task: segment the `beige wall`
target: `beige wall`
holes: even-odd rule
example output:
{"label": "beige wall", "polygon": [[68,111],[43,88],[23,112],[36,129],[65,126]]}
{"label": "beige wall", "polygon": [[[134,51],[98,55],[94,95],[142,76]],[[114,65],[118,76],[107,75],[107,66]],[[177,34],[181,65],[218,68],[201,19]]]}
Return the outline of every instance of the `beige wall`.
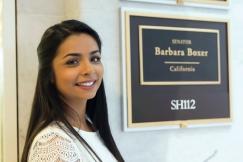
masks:
{"label": "beige wall", "polygon": [[36,81],[37,72],[38,64],[36,48],[40,40],[41,36],[46,28],[62,20],[64,16],[64,0],[42,0],[38,1],[28,0],[17,1],[17,38],[18,68],[18,113],[18,117],[19,145],[19,155],[21,155],[23,149],[30,112]]}
{"label": "beige wall", "polygon": [[[45,29],[51,25],[67,18],[76,18],[86,22],[96,29],[101,35],[104,45],[102,50],[105,67],[105,79],[112,132],[125,159],[132,162],[141,161],[171,162],[178,161],[203,161],[213,155],[212,159],[216,162],[230,161],[241,161],[242,159],[240,151],[243,145],[242,139],[243,131],[242,125],[243,119],[241,115],[243,112],[241,108],[242,104],[241,99],[243,89],[241,85],[243,65],[242,48],[241,42],[243,21],[238,16],[242,14],[241,1],[234,1],[228,10],[222,10],[205,8],[189,7],[180,7],[161,4],[144,3],[115,0],[109,0],[105,1],[99,0],[40,0],[38,1],[28,0],[17,1],[17,34],[18,38],[17,42],[18,64],[18,94],[19,100],[18,104],[19,128],[19,153],[21,154],[25,137],[34,90],[36,78],[37,66],[36,48]],[[227,18],[231,19],[232,29],[230,34],[232,42],[232,51],[231,56],[232,60],[233,108],[234,120],[232,126],[173,130],[166,130],[128,133],[122,131],[122,95],[122,91],[121,46],[121,26],[119,10],[120,6],[131,8],[156,12],[162,14],[172,14],[203,17],[212,17]],[[4,36],[6,39],[6,50],[4,50],[4,87],[0,84],[0,88],[4,89],[4,95],[3,99],[5,104],[2,114],[4,123],[3,124],[3,145],[5,158],[3,162],[15,162],[17,155],[14,151],[17,149],[16,104],[16,82],[15,59],[16,55],[15,50],[15,43],[14,4],[15,0],[3,0],[8,6],[4,9],[9,17],[3,21],[7,28]]]}
{"label": "beige wall", "polygon": [[[242,150],[243,142],[242,138],[243,134],[243,129],[242,125],[243,121],[242,114],[243,114],[242,103],[242,95],[243,87],[240,82],[242,82],[243,78],[242,72],[243,68],[242,45],[243,30],[243,19],[238,18],[243,12],[242,7],[243,1],[232,0],[228,9],[219,9],[219,6],[212,6],[208,5],[204,7],[200,3],[184,6],[168,5],[160,3],[152,3],[138,2],[126,0],[82,0],[80,6],[81,16],[82,20],[93,26],[100,34],[103,42],[102,57],[105,66],[105,81],[112,132],[121,151],[126,161],[131,162],[139,162],[143,161],[150,162],[197,162],[210,161],[214,162],[243,161],[243,158],[239,150]],[[232,50],[229,55],[233,63],[229,66],[232,70],[231,78],[232,84],[232,106],[234,119],[230,126],[216,126],[212,127],[208,126],[193,128],[164,130],[137,132],[124,132],[122,129],[122,99],[123,95],[122,88],[122,73],[124,69],[121,68],[123,52],[121,52],[122,42],[121,34],[122,26],[119,7],[126,7],[133,11],[148,12],[152,12],[164,15],[168,15],[196,17],[222,19],[230,19],[231,29],[229,32]],[[153,0],[159,2],[167,0]]]}
{"label": "beige wall", "polygon": [[3,65],[2,67],[3,63],[3,59],[2,46],[2,1],[0,1],[0,161],[3,161],[2,154],[3,156],[2,147],[2,143],[3,145],[2,138],[2,117],[3,101],[2,97],[3,99]]}
{"label": "beige wall", "polygon": [[67,18],[79,18],[80,14],[80,0],[71,0],[67,1],[63,0],[43,0],[39,1],[27,0],[17,1],[17,33],[18,41],[17,39],[18,71],[18,110],[19,142],[19,155],[21,155],[23,149],[30,113],[31,107],[36,81],[38,62],[36,49],[43,33],[48,27],[63,20]]}
{"label": "beige wall", "polygon": [[2,10],[3,17],[2,30],[2,34],[3,42],[2,40],[3,50],[2,64],[3,69],[2,74],[2,82],[1,87],[3,91],[2,101],[1,106],[1,110],[2,132],[2,146],[3,150],[1,156],[2,154],[2,162],[17,162],[17,114],[16,83],[16,70],[15,66],[16,60],[16,51],[15,19],[15,0],[2,0],[3,7]]}

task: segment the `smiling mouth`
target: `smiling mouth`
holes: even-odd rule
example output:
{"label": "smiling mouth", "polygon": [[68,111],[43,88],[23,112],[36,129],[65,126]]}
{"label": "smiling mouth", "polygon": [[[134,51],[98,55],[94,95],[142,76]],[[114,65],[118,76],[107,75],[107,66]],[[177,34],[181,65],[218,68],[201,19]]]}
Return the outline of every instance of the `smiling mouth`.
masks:
{"label": "smiling mouth", "polygon": [[92,87],[95,83],[97,81],[88,81],[84,82],[80,82],[75,84],[77,86],[88,87]]}

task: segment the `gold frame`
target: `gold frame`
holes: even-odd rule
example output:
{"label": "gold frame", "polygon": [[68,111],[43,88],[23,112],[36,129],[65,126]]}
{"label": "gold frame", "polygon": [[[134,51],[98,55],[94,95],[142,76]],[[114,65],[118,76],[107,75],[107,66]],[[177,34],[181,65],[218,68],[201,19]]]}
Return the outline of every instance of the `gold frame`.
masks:
{"label": "gold frame", "polygon": [[229,0],[159,0],[161,1],[157,0],[128,0],[126,1],[131,1],[149,3],[158,3],[162,4],[177,5],[182,5],[188,6],[186,5],[200,7],[218,8],[227,9],[230,3]]}
{"label": "gold frame", "polygon": [[217,5],[227,5],[225,6],[229,5],[229,0],[223,0],[225,1],[219,0],[177,0],[177,3],[183,3],[187,2],[198,3],[196,4],[200,3],[202,4]]}
{"label": "gold frame", "polygon": [[[221,71],[220,66],[221,68],[220,59],[220,53],[219,34],[219,30],[206,29],[192,28],[171,27],[163,26],[157,26],[139,25],[139,49],[140,67],[140,81],[141,85],[210,85],[215,84],[213,85],[220,84],[221,82]],[[165,82],[167,81],[161,82],[154,82],[146,81],[145,83],[143,76],[144,76],[143,69],[143,52],[142,39],[143,41],[142,30],[145,29],[162,29],[178,31],[184,31],[199,32],[216,33],[217,35],[217,39],[218,61],[218,80],[216,81],[173,81]]]}
{"label": "gold frame", "polygon": [[[125,83],[126,87],[125,85],[126,90],[123,91],[127,93],[125,94],[124,95],[124,100],[126,100],[124,106],[126,110],[124,111],[125,119],[124,129],[127,131],[136,130],[146,130],[149,126],[151,130],[152,129],[158,129],[158,128],[162,129],[161,126],[177,126],[181,128],[189,127],[189,125],[211,124],[218,125],[225,124],[231,122],[232,122],[232,110],[231,101],[232,101],[230,93],[231,91],[231,83],[230,78],[231,80],[230,71],[231,71],[230,66],[231,63],[230,58],[230,47],[229,40],[230,42],[229,31],[230,27],[229,24],[229,20],[225,19],[219,19],[196,17],[184,17],[176,15],[168,15],[152,13],[139,12],[126,10],[122,10],[122,13],[124,17],[125,28],[124,32],[125,38],[125,45],[124,49],[125,48],[124,52],[126,53],[125,59],[126,63],[125,72],[126,70]],[[219,22],[226,23],[227,27],[227,34],[228,42],[227,40],[228,50],[228,73],[229,95],[229,117],[227,118],[216,118],[206,119],[184,120],[166,121],[154,122],[150,122],[132,123],[132,103],[131,80],[131,60],[129,56],[131,55],[130,52],[131,47],[130,46],[130,16],[141,16],[146,17],[165,18],[169,18],[178,19],[207,21],[212,22]]]}

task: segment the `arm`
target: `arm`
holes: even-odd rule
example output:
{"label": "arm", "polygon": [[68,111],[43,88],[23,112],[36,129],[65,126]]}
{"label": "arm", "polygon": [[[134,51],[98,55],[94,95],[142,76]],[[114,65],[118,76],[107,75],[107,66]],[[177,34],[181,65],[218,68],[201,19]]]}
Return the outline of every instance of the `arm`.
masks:
{"label": "arm", "polygon": [[45,161],[60,162],[79,162],[83,161],[77,148],[77,147],[70,137],[69,139],[68,136],[66,136],[57,132],[41,132],[35,139],[33,142],[31,147],[29,151],[28,162],[41,162]]}

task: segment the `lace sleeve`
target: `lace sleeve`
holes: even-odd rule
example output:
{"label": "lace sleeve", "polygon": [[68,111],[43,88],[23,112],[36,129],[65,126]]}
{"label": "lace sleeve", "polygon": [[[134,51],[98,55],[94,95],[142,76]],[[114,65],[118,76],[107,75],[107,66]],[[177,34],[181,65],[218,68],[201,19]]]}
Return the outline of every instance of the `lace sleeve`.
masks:
{"label": "lace sleeve", "polygon": [[55,132],[49,132],[41,135],[36,138],[33,142],[29,152],[28,162],[83,162],[78,152],[78,150],[74,143],[71,139],[61,135]]}

